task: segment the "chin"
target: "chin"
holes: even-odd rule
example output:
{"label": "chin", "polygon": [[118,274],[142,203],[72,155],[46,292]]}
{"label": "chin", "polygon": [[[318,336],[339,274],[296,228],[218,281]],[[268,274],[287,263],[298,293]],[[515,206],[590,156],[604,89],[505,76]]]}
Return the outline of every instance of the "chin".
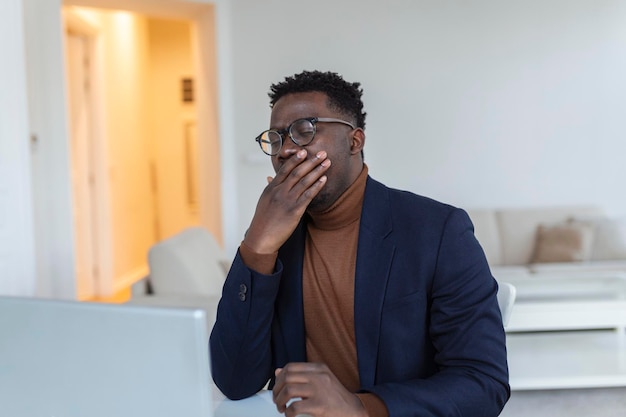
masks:
{"label": "chin", "polygon": [[322,212],[329,208],[333,203],[334,201],[329,194],[324,193],[322,191],[310,202],[307,208],[308,211],[317,212]]}

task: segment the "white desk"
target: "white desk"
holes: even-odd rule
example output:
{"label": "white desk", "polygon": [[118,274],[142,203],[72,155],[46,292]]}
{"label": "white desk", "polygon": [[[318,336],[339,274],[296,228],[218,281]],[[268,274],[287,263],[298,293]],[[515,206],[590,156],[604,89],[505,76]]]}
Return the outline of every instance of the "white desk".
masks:
{"label": "white desk", "polygon": [[509,281],[516,287],[517,296],[507,328],[507,344],[511,389],[516,390],[531,390],[608,387],[626,386],[626,277],[622,274],[598,272],[576,276],[545,276]]}
{"label": "white desk", "polygon": [[532,390],[611,387],[626,387],[626,336],[613,330],[595,330],[589,331],[540,332],[536,333],[507,333],[507,346],[511,389],[516,390]]}
{"label": "white desk", "polygon": [[516,298],[509,322],[506,328],[507,332],[556,330],[596,329],[609,328],[622,329],[626,328],[626,276],[622,274],[604,274],[599,272],[594,275],[572,277],[564,276],[546,276],[509,281],[516,287]]}
{"label": "white desk", "polygon": [[271,391],[263,391],[253,396],[243,400],[233,401],[226,399],[214,385],[213,388],[213,397],[215,417],[284,417],[284,415],[278,412],[272,400],[272,395]]}

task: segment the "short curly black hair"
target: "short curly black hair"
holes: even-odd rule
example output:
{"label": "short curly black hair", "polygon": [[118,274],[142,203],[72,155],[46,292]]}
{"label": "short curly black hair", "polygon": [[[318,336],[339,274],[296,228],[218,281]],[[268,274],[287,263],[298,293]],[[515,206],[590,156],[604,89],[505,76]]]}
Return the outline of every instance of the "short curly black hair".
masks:
{"label": "short curly black hair", "polygon": [[280,98],[291,93],[316,92],[321,92],[326,94],[329,100],[328,106],[352,118],[358,127],[365,129],[365,124],[366,112],[363,111],[363,105],[362,98],[363,91],[359,82],[355,82],[351,83],[344,80],[341,75],[334,72],[308,71],[307,70],[289,77],[285,77],[284,81],[271,85],[269,94],[270,100],[270,107],[273,107]]}

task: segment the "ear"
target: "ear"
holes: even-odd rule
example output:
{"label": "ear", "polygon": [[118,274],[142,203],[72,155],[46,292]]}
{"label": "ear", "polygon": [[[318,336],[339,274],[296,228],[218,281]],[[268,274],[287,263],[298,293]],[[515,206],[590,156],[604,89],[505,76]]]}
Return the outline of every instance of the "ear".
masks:
{"label": "ear", "polygon": [[364,130],[361,128],[355,128],[352,134],[351,141],[351,154],[360,154],[364,147],[366,138]]}

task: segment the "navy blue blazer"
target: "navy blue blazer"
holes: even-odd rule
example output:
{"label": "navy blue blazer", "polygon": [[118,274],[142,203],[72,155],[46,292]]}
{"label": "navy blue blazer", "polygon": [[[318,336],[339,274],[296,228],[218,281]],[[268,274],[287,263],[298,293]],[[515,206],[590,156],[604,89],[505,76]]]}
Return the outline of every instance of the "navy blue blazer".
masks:
{"label": "navy blue blazer", "polygon": [[[510,394],[504,332],[497,302],[497,284],[491,274],[483,251],[474,235],[472,223],[464,211],[408,192],[391,189],[368,177],[365,193],[359,232],[356,267],[354,311],[357,354],[361,391],[376,393],[385,403],[391,416],[498,416]],[[224,285],[215,323],[209,339],[213,379],[222,392],[231,399],[245,398],[261,390],[273,376],[274,369],[287,363],[306,361],[302,288],[302,271],[306,224],[306,217],[280,250],[274,275],[263,275],[247,268],[237,254]]]}

